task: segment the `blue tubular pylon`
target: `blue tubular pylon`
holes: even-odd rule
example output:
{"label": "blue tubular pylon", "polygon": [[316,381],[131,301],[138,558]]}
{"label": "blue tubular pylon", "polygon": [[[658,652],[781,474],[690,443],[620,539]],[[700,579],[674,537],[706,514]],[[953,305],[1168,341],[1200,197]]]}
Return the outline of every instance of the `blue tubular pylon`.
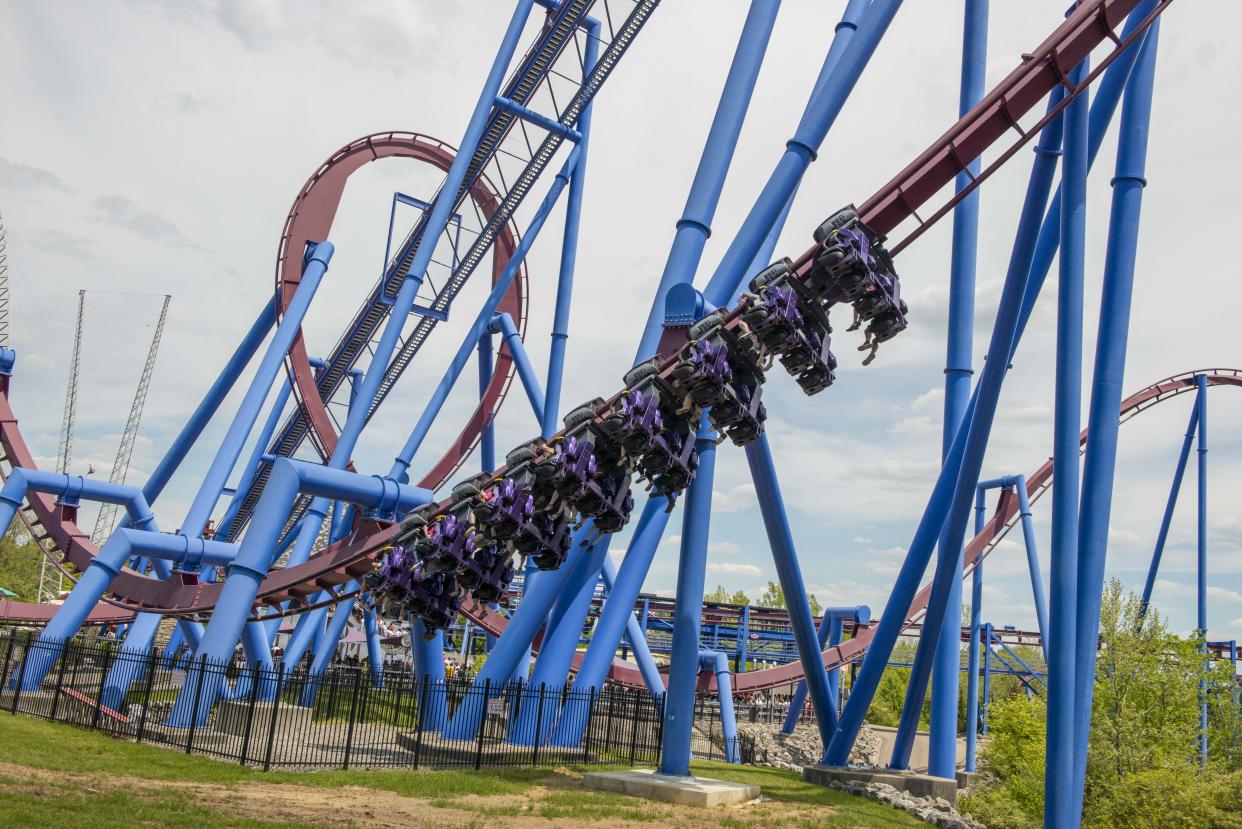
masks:
{"label": "blue tubular pylon", "polygon": [[378,627],[377,611],[372,597],[368,594],[363,594],[366,606],[364,613],[364,627],[367,643],[368,666],[374,688],[383,688],[383,660],[382,647]]}
{"label": "blue tubular pylon", "polygon": [[668,690],[665,696],[660,774],[689,777],[690,749],[694,715],[694,704],[699,664],[699,646],[707,550],[711,513],[712,486],[716,448],[715,435],[705,413],[701,418],[696,444],[699,457],[698,471],[687,492],[684,507],[674,613],[674,623],[669,668]]}
{"label": "blue tubular pylon", "polygon": [[[1099,81],[1091,104],[1088,131],[1087,165],[1089,171],[1101,147],[1129,77],[1137,61],[1144,33],[1110,64]],[[1018,331],[1019,339],[1025,330],[1035,304],[1058,250],[1060,234],[1062,195],[1058,192],[1054,196],[1041,229],[1031,270]],[[1128,38],[1157,5],[1157,0],[1144,0],[1128,17],[1122,33],[1122,39]]]}
{"label": "blue tubular pylon", "polygon": [[703,670],[712,670],[716,679],[725,763],[740,764],[741,760],[736,721],[728,656],[723,652],[711,650],[699,651],[699,667]]}
{"label": "blue tubular pylon", "polygon": [[662,335],[666,293],[673,285],[691,282],[698,267],[731,162],[780,5],[780,0],[752,0],[682,214],[676,225],[676,233],[642,333],[635,360],[636,364],[650,358],[655,354]]}
{"label": "blue tubular pylon", "polygon": [[[1084,266],[1087,186],[1088,101],[1086,91],[1066,107],[1062,181],[1061,242],[1057,304],[1056,375],[1054,402],[1053,473],[1050,587],[1049,676],[1045,786],[1045,824],[1070,829],[1080,824],[1081,814],[1076,810],[1074,793],[1075,697],[1080,688],[1075,683],[1077,605],[1081,405]],[[1071,82],[1080,84],[1088,68],[1085,61],[1071,73]]]}
{"label": "blue tubular pylon", "polygon": [[[1011,351],[1015,346],[1017,320],[1041,220],[1055,174],[1055,152],[1060,144],[1062,119],[1054,118],[1041,133],[989,348],[988,357],[966,417],[942,468],[869,648],[853,684],[850,698],[842,710],[838,731],[826,749],[823,763],[844,766],[905,620],[905,616],[943,528],[952,503],[957,503],[963,533],[976,479]],[[943,618],[945,579],[960,576],[947,567],[938,596],[935,582],[923,633],[935,641]],[[917,695],[920,710],[927,676],[924,672]],[[1048,106],[1055,106],[1063,93],[1054,91]],[[970,479],[962,492],[956,492],[963,476]],[[918,666],[925,672],[931,665]],[[917,677],[912,669],[911,683]]]}
{"label": "blue tubular pylon", "polygon": [[216,535],[227,538],[248,491],[244,488],[250,486],[255,480],[255,474],[271,441],[292,391],[291,381],[286,377],[282,383],[264,424],[255,442],[251,455],[242,471],[239,488],[233,495],[229,506],[217,528]]}
{"label": "blue tubular pylon", "polygon": [[774,463],[765,432],[758,439],[746,445],[745,450],[779,580],[786,600],[788,613],[823,745],[828,745],[836,728],[837,706],[824,669],[820,643],[815,630],[807,593],[779,487]]}
{"label": "blue tubular pylon", "polygon": [[[812,99],[823,87],[831,76],[858,27],[860,21],[869,8],[871,0],[848,0],[846,7],[834,31],[834,35],[811,95]],[[745,275],[750,278],[772,261],[773,254],[795,199],[800,182],[798,182],[788,197],[780,214],[773,223],[763,243],[754,257]]]}
{"label": "blue tubular pylon", "polygon": [[[942,450],[942,457],[947,454],[954,434],[963,421],[971,390],[974,301],[980,203],[980,191],[975,189],[954,208],[949,295]],[[958,697],[961,650],[960,626],[948,622],[942,626],[934,663],[931,690],[928,773],[936,777],[955,778],[958,723]],[[985,94],[989,0],[967,0],[965,5],[959,116],[965,116]],[[959,574],[962,568],[963,538],[945,535],[940,539],[939,556],[955,557]],[[960,618],[962,603],[961,577],[951,581],[946,616]],[[969,187],[981,168],[978,157],[956,179],[957,193]]]}
{"label": "blue tubular pylon", "polygon": [[746,276],[748,270],[811,162],[882,37],[901,4],[901,0],[874,0],[859,24],[826,81],[814,93],[793,136],[786,144],[786,149],[703,292],[706,299],[715,306],[727,304]]}
{"label": "blue tubular pylon", "polygon": [[181,525],[182,530],[190,535],[201,535],[278,374],[282,367],[287,352],[300,333],[300,327],[317,289],[327,271],[333,252],[332,243],[324,241],[309,246],[300,283],[286,309],[264,356],[217,452]]}
{"label": "blue tubular pylon", "polygon": [[[443,406],[456,381],[480,338],[487,336],[496,309],[519,271],[524,260],[581,158],[579,149],[575,148],[555,178],[503,272],[495,281],[492,289],[446,370],[444,375],[403,447],[394,460],[389,477],[395,480],[406,474],[413,459]],[[542,396],[528,386],[527,391],[537,415],[541,414]],[[533,370],[527,360],[523,383],[535,382]],[[520,355],[524,358],[524,351],[512,352],[516,363]]]}
{"label": "blue tubular pylon", "polygon": [[[1195,378],[1198,389],[1196,403],[1199,415],[1197,457],[1197,621],[1198,635],[1203,638],[1199,648],[1207,660],[1206,638],[1208,629],[1207,612],[1207,459],[1208,448],[1207,437],[1207,375],[1199,374]],[[1208,702],[1206,677],[1200,680],[1200,727],[1198,751],[1200,766],[1206,766],[1208,759]]]}
{"label": "blue tubular pylon", "polygon": [[[378,513],[396,516],[431,500],[431,492],[423,488],[397,484],[390,480],[277,457],[248,531],[235,558],[228,567],[228,574],[205,632],[198,657],[221,664],[229,659],[258,593],[258,589],[274,558],[275,546],[287,517],[300,494],[305,493],[320,499],[340,499]],[[216,675],[204,681],[201,694],[195,693],[193,681],[184,686],[174,707],[172,723],[187,726],[193,715],[201,725],[215,700],[220,676]],[[192,715],[190,699],[199,696],[199,708]]]}
{"label": "blue tubular pylon", "polygon": [[[626,636],[635,661],[638,665],[648,691],[655,697],[661,696],[665,690],[662,678],[652,656],[642,626],[631,610],[626,625]],[[617,568],[610,556],[605,556],[600,572],[606,589],[610,596],[617,577]]]}
{"label": "blue tubular pylon", "polygon": [[1080,515],[1075,651],[1075,723],[1074,788],[1075,810],[1080,813],[1098,646],[1100,606],[1103,588],[1119,430],[1118,412],[1121,405],[1143,188],[1160,21],[1156,20],[1146,34],[1136,65],[1127,84],[1122,113],[1104,273],[1088,423],[1089,439],[1084,457]]}
{"label": "blue tubular pylon", "polygon": [[[471,161],[533,5],[533,0],[518,0],[493,64],[477,100],[461,144],[426,218],[420,238],[427,243],[418,245],[389,312],[389,317],[374,348],[371,361],[355,389],[347,417],[327,466],[339,470],[347,467],[363,430],[405,326],[439,239],[447,224],[454,207],[454,200],[461,189]],[[307,511],[308,520],[300,533],[289,560],[297,562],[308,556],[320,529],[326,507],[320,499],[316,499]],[[400,470],[395,470],[392,478],[400,480]]]}
{"label": "blue tubular pylon", "polygon": [[[979,726],[980,623],[983,597],[983,558],[978,558],[972,572],[970,631],[968,651],[968,685],[966,699],[966,733],[965,772],[976,772],[977,739]],[[976,536],[983,532],[985,521],[985,493],[982,487],[977,487],[976,492],[974,532]]]}
{"label": "blue tubular pylon", "polygon": [[[484,336],[479,339],[477,344],[480,400],[484,398],[491,383],[493,372],[493,356],[494,348],[491,336]],[[480,457],[481,471],[488,472],[494,471],[496,466],[495,429],[493,419],[489,419],[482,429],[480,436]]]}
{"label": "blue tubular pylon", "polygon": [[1176,467],[1170,492],[1153,552],[1141,599],[1139,622],[1141,624],[1149,606],[1158,572],[1189,456],[1195,437],[1198,421],[1198,408],[1195,404],[1191,409],[1189,421]]}
{"label": "blue tubular pylon", "polygon": [[499,694],[507,681],[511,678],[538,631],[544,625],[548,612],[561,593],[577,558],[589,554],[587,550],[575,547],[571,551],[571,559],[555,571],[545,571],[530,585],[490,655],[476,676],[471,691],[458,707],[444,729],[445,738],[457,740],[468,740],[474,738],[481,723],[485,707],[483,688],[492,688],[494,694]]}
{"label": "blue tubular pylon", "polygon": [[[588,104],[579,117],[577,126],[580,136],[577,143],[580,159],[572,173],[567,201],[548,365],[546,393],[541,405],[541,434],[546,438],[555,433],[557,429],[574,278],[590,131],[593,104]],[[600,22],[590,18],[583,55],[583,69],[584,77],[590,74],[598,59]]]}
{"label": "blue tubular pylon", "polygon": [[[870,610],[865,605],[856,607],[829,607],[824,609],[818,631],[817,641],[821,650],[825,647],[835,647],[840,644],[843,634],[843,623],[848,618],[857,623],[870,620]],[[786,717],[781,729],[782,733],[789,734],[793,733],[804,709],[808,693],[805,680],[798,682],[790,702]],[[834,668],[827,672],[829,691],[835,706],[838,699],[839,668]]]}
{"label": "blue tubular pylon", "polygon": [[1036,538],[1026,480],[1024,476],[1015,476],[1015,486],[1019,506],[1021,522],[1036,615],[1041,638],[1041,646],[1046,664],[1048,657],[1048,637],[1050,633],[1048,612],[1036,547]]}
{"label": "blue tubular pylon", "polygon": [[[676,233],[637,348],[635,365],[655,356],[663,330],[665,295],[672,286],[691,282],[698,267],[725,180],[779,8],[779,0],[752,0],[682,215],[676,225]],[[629,620],[669,517],[667,498],[650,498],[644,505],[628,550],[615,579],[614,586],[598,617],[594,634],[575,678],[574,690],[584,694],[601,688]],[[558,727],[555,740],[576,742],[581,731],[566,719]]]}
{"label": "blue tubular pylon", "polygon": [[[559,689],[564,687],[568,679],[573,657],[576,652],[597,582],[597,575],[607,554],[610,535],[602,535],[575,563],[562,588],[562,596],[567,599],[558,617],[549,623],[529,685],[517,716],[513,718],[509,730],[509,741],[522,745],[546,742],[555,725],[560,708],[560,695],[541,694],[535,689],[544,688]],[[536,732],[537,723],[541,729]]]}
{"label": "blue tubular pylon", "polygon": [[446,697],[444,657],[444,630],[438,630],[428,638],[424,621],[411,615],[410,620],[411,649],[416,679],[426,687],[426,710],[419,712],[421,728],[431,731],[438,731],[443,728],[446,721]]}
{"label": "blue tubular pylon", "polygon": [[[532,363],[525,349],[518,328],[508,313],[493,314],[487,330],[491,333],[499,333],[516,366],[520,381],[526,393],[536,418],[541,424],[541,428],[545,421],[545,397]],[[575,169],[582,165],[580,156]],[[552,434],[556,431],[554,424]],[[572,186],[572,172],[570,181]]]}
{"label": "blue tubular pylon", "polygon": [[[304,706],[313,705],[321,684],[321,677],[330,665],[346,628],[356,602],[356,597],[352,596],[335,604],[331,617],[327,622],[323,635],[318,639],[301,698],[300,704]],[[358,581],[352,580],[344,585],[343,591],[349,593],[359,590]]]}

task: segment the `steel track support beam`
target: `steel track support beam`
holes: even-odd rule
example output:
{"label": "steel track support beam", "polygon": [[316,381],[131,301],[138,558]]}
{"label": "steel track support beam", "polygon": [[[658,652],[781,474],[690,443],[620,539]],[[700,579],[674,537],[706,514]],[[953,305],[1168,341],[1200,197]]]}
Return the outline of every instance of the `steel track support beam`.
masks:
{"label": "steel track support beam", "polygon": [[[1047,752],[1045,779],[1045,824],[1072,829],[1082,821],[1073,794],[1075,734],[1075,653],[1079,551],[1079,494],[1080,472],[1079,439],[1081,429],[1084,256],[1085,252],[1088,155],[1088,103],[1086,91],[1066,107],[1062,181],[1061,246],[1057,299],[1056,374],[1054,405],[1053,473],[1050,590],[1051,607],[1048,675]],[[1070,75],[1072,82],[1079,84],[1089,68],[1085,60]]]}
{"label": "steel track support beam", "polygon": [[[825,752],[823,763],[844,766],[903,625],[906,614],[953,504],[957,503],[962,536],[987,438],[1007,366],[1014,347],[1018,315],[1043,211],[1047,203],[1055,170],[1054,152],[1061,142],[1061,118],[1051,121],[1041,135],[1022,212],[990,344],[989,355],[964,422],[969,428],[959,428],[949,457],[943,465],[889,599],[840,718],[839,728]],[[921,640],[934,641],[943,620],[945,579],[959,576],[947,568],[945,577],[937,573]],[[926,688],[926,673],[916,687],[917,670],[912,672],[909,700],[917,698],[919,710]],[[930,648],[921,648],[922,666],[916,653],[916,667],[929,671]],[[908,765],[908,746],[903,763],[899,746],[893,750],[897,767]],[[960,476],[970,478],[968,487],[961,487]],[[1048,107],[1055,106],[1060,96],[1055,92]]]}
{"label": "steel track support beam", "polygon": [[1117,415],[1122,398],[1143,190],[1146,184],[1145,165],[1160,24],[1158,18],[1145,35],[1137,61],[1127,84],[1121,119],[1101,300],[1088,422],[1089,439],[1085,454],[1080,508],[1079,559],[1075,645],[1075,725],[1074,774],[1071,793],[1077,813],[1081,814],[1098,645],[1100,608],[1103,591],[1117,452],[1119,421]]}
{"label": "steel track support beam", "polygon": [[[973,191],[954,207],[952,233],[942,446],[942,459],[947,454],[954,434],[962,423],[971,392],[974,304],[980,203],[978,190]],[[958,723],[958,701],[961,649],[959,624],[944,624],[937,646],[931,689],[928,770],[932,776],[955,779]],[[989,0],[967,0],[965,5],[961,79],[958,116],[964,118],[984,96],[986,74]],[[938,555],[954,557],[959,575],[962,569],[962,537],[941,537]],[[962,579],[952,580],[945,617],[960,619],[962,606]],[[978,157],[956,179],[956,189],[959,193],[967,189],[982,167]]]}
{"label": "steel track support beam", "polygon": [[1153,552],[1141,598],[1140,625],[1148,609],[1177,502],[1189,456],[1194,441],[1197,428],[1199,411],[1196,404],[1191,409],[1189,421],[1176,466],[1172,484]]}

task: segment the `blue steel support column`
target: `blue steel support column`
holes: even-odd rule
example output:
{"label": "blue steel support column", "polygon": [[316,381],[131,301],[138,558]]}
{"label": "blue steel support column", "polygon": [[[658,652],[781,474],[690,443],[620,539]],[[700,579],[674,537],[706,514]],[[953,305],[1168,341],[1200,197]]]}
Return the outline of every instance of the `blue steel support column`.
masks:
{"label": "blue steel support column", "polygon": [[[479,338],[477,345],[478,355],[478,366],[480,397],[484,396],[491,382],[493,371],[493,342],[489,333]],[[485,472],[492,472],[496,469],[495,430],[494,423],[490,420],[484,428],[480,437],[480,447],[481,469]]]}
{"label": "blue steel support column", "polygon": [[1198,421],[1198,408],[1196,404],[1192,408],[1187,429],[1176,467],[1172,485],[1155,546],[1153,552],[1141,599],[1140,623],[1145,614],[1149,605],[1160,563],[1174,513],[1185,470],[1196,432]]}
{"label": "blue steel support column", "polygon": [[[562,595],[570,598],[558,619],[550,622],[518,716],[512,719],[508,735],[511,742],[524,745],[546,742],[555,725],[560,706],[558,694],[539,694],[538,688],[560,689],[567,683],[573,657],[576,652],[597,581],[596,577],[607,555],[609,535],[603,535],[575,563],[562,588]],[[536,731],[537,722],[541,729]]]}
{"label": "blue steel support column", "polygon": [[699,667],[704,670],[712,670],[716,679],[725,763],[741,764],[731,679],[728,656],[723,652],[711,650],[699,651]]}
{"label": "blue steel support column", "polygon": [[[677,224],[675,237],[650,309],[634,361],[639,364],[655,355],[662,334],[666,292],[674,285],[693,281],[725,180],[779,8],[779,0],[752,0],[683,212]],[[585,694],[590,688],[601,689],[668,520],[667,498],[651,498],[645,504],[613,588],[597,620],[595,631],[575,679],[574,689]],[[568,739],[566,731],[558,730],[557,739]]]}
{"label": "blue steel support column", "polygon": [[1074,795],[1077,812],[1081,811],[1098,644],[1100,607],[1104,581],[1119,428],[1118,411],[1121,404],[1143,188],[1145,184],[1145,163],[1160,21],[1156,20],[1146,34],[1137,63],[1126,88],[1121,120],[1101,301],[1088,426],[1089,439],[1084,459],[1080,514],[1075,657],[1075,718]]}
{"label": "blue steel support column", "polygon": [[286,309],[284,315],[218,450],[181,525],[182,531],[191,536],[201,535],[259,413],[282,366],[287,352],[300,332],[300,327],[316,291],[326,272],[334,250],[331,243],[324,241],[310,246],[303,268],[302,279]]}
{"label": "blue steel support column", "polygon": [[[1207,613],[1207,455],[1208,451],[1207,434],[1207,377],[1201,374],[1195,377],[1198,390],[1196,404],[1199,413],[1197,459],[1197,475],[1198,479],[1197,498],[1197,623],[1198,633],[1204,640],[1200,647],[1207,659],[1206,638],[1208,628]],[[1200,681],[1200,713],[1199,762],[1201,766],[1206,766],[1208,759],[1208,704],[1206,678]]]}
{"label": "blue steel support column", "polygon": [[[331,617],[327,622],[324,633],[318,640],[301,699],[301,705],[312,706],[320,688],[320,678],[330,665],[339,645],[356,602],[356,597],[351,597],[336,603]],[[345,584],[343,590],[348,593],[360,589],[357,581],[351,580]]]}
{"label": "blue steel support column", "polygon": [[426,638],[426,628],[421,619],[411,616],[411,647],[416,679],[431,688],[427,693],[427,710],[420,713],[420,723],[422,728],[432,731],[438,731],[443,728],[447,718],[446,711],[446,698],[444,656],[444,632],[438,629],[431,638]]}
{"label": "blue steel support column", "polygon": [[[869,7],[871,0],[848,0],[846,8],[834,30],[834,36],[812,92],[811,99],[820,91],[831,76],[858,27],[859,22]],[[746,277],[751,277],[772,261],[773,254],[800,186],[800,182],[795,185],[779,215],[772,225],[746,273]]]}
{"label": "blue steel support column", "polygon": [[445,738],[459,740],[473,739],[481,722],[485,707],[482,689],[489,686],[497,695],[514,672],[533,639],[546,620],[549,609],[561,593],[577,558],[589,552],[575,546],[570,553],[571,558],[557,570],[541,572],[528,589],[523,599],[510,619],[503,634],[472,684],[473,691],[459,706],[444,729]]}
{"label": "blue steel support column", "polygon": [[[378,631],[377,612],[373,600],[370,600],[364,612],[364,626],[367,642],[368,665],[374,687],[383,688],[383,660],[382,647]],[[371,599],[368,595],[364,594],[364,599]]]}
{"label": "blue steel support column", "polygon": [[686,494],[677,580],[673,635],[670,658],[668,690],[665,697],[662,751],[659,771],[666,775],[689,776],[690,747],[694,715],[694,703],[699,663],[699,643],[705,574],[716,443],[705,414],[700,424],[696,445],[699,456],[698,471]]}
{"label": "blue steel support column", "polygon": [[[660,697],[665,691],[663,680],[655,663],[645,637],[645,628],[631,611],[626,624],[626,634],[633,656],[641,671],[646,687],[653,697]],[[601,569],[601,573],[609,595],[612,593],[617,576],[617,569],[610,556],[605,556]],[[594,640],[595,631],[591,631]],[[645,608],[647,600],[643,600]]]}
{"label": "blue steel support column", "polygon": [[1041,639],[1041,645],[1046,665],[1048,656],[1048,638],[1050,634],[1049,618],[1036,546],[1036,537],[1026,481],[1024,476],[1016,476],[1015,487],[1018,500],[1025,548],[1032,589],[1032,593]]}
{"label": "blue steel support column", "polygon": [[[570,154],[529,224],[512,257],[502,273],[495,281],[492,290],[480,309],[408,439],[396,457],[389,473],[389,478],[398,479],[407,472],[410,464],[434,422],[479,339],[488,335],[496,309],[544,225],[548,216],[568,182],[581,157],[579,150],[575,148]],[[538,416],[543,400],[528,388],[528,394]],[[533,371],[527,362],[526,383],[534,379]],[[519,360],[518,352],[514,351],[515,363]]]}
{"label": "blue steel support column", "polygon": [[[1061,241],[1057,303],[1056,369],[1053,459],[1054,480],[1052,514],[1050,587],[1051,601],[1048,681],[1047,748],[1044,815],[1046,825],[1072,829],[1080,824],[1081,815],[1075,807],[1074,780],[1075,728],[1075,693],[1079,512],[1079,444],[1081,425],[1084,256],[1086,228],[1088,117],[1088,93],[1084,91],[1065,110],[1065,134],[1063,154]],[[1080,83],[1087,69],[1086,60],[1071,73],[1071,81]]]}
{"label": "blue steel support column", "polygon": [[698,267],[714,215],[765,53],[781,0],[752,0],[681,218],[677,221],[675,237],[651,306],[634,363],[645,361],[654,355],[663,332],[664,302],[667,291],[675,284],[691,282]]}
{"label": "blue steel support column", "polygon": [[[444,230],[454,207],[454,198],[461,188],[472,157],[480,139],[533,4],[533,0],[518,0],[492,66],[478,98],[458,151],[427,217],[421,238],[432,242],[418,245],[389,313],[389,317],[375,346],[371,362],[356,387],[356,393],[334,451],[326,466],[342,470],[348,465],[399,340],[436,247],[434,243]],[[322,518],[314,508],[321,505],[313,502],[308,514],[317,517],[304,525],[290,559],[295,561],[308,554],[318,534]]]}
{"label": "blue steel support column", "polygon": [[830,76],[815,92],[793,137],[787,142],[785,151],[726,252],[703,293],[708,300],[717,306],[727,303],[747,275],[747,271],[811,162],[882,37],[901,4],[901,0],[874,0],[842,53],[840,61]]}
{"label": "blue steel support column", "polygon": [[[589,143],[592,107],[589,103],[580,116],[577,125],[580,137],[577,143],[581,155],[580,160],[571,177],[566,212],[548,366],[546,393],[542,406],[541,431],[544,437],[554,434],[557,430],[575,267]],[[594,21],[587,34],[583,57],[584,75],[591,73],[598,59],[600,23]]]}
{"label": "blue steel support column", "polygon": [[[839,645],[843,634],[843,622],[847,614],[857,622],[862,619],[864,608],[842,608],[830,607],[824,609],[818,631],[817,640],[820,649]],[[807,688],[805,680],[798,682],[781,729],[782,733],[789,734],[793,733],[800,718],[807,698]],[[826,673],[830,694],[835,706],[838,699],[839,668],[834,668]],[[865,613],[869,619],[869,610]]]}
{"label": "blue steel support column", "polygon": [[747,671],[749,637],[750,615],[750,605],[743,605],[741,613],[740,628],[738,637],[739,641],[739,652],[737,665],[735,669],[735,673],[741,673]]}
{"label": "blue steel support column", "polygon": [[217,537],[226,537],[230,531],[247,493],[246,489],[254,480],[254,476],[271,441],[292,391],[291,381],[286,377],[282,383],[268,416],[254,444],[251,455],[244,467],[239,479],[239,489],[233,494],[230,504],[216,530]]}
{"label": "blue steel support column", "polygon": [[[274,548],[288,515],[301,492],[321,499],[345,500],[367,508],[400,514],[431,500],[431,491],[417,487],[397,484],[390,479],[361,475],[327,467],[277,457],[271,475],[255,511],[255,516],[234,560],[229,563],[227,576],[200,646],[199,655],[209,660],[222,663],[230,658],[258,593],[259,588],[275,556]],[[203,723],[215,699],[220,676],[212,676],[203,686],[197,711],[191,712],[193,692],[188,681],[179,694],[172,722],[187,725],[191,718]]]}
{"label": "blue steel support column", "polygon": [[[972,576],[970,635],[968,653],[968,679],[966,719],[966,745],[965,772],[976,772],[977,739],[979,724],[980,619],[981,615],[984,562],[982,558],[976,561]],[[978,536],[983,530],[985,522],[985,492],[979,486],[976,491],[974,534]]]}
{"label": "blue steel support column", "polygon": [[984,660],[983,671],[983,680],[982,721],[981,732],[983,736],[988,736],[988,715],[990,699],[991,659],[991,649],[993,625],[986,623],[983,627]]}
{"label": "blue steel support column", "polygon": [[[1055,150],[1060,144],[1062,119],[1056,118],[1043,130],[1036,149],[1036,155],[988,351],[988,356],[966,420],[970,427],[959,429],[949,456],[942,468],[869,648],[851,690],[850,698],[842,711],[838,730],[823,757],[824,764],[844,766],[904,622],[905,616],[946,521],[961,523],[955,535],[963,536],[973,491],[1011,352],[1014,347],[1020,308],[1042,215],[1055,173]],[[922,635],[934,641],[943,620],[945,580],[960,576],[948,566],[942,576],[938,571]],[[921,639],[907,699],[917,699],[920,710],[928,676],[930,648],[923,648]],[[1062,93],[1054,91],[1048,106],[1055,106]],[[964,486],[960,478],[970,479]]]}
{"label": "blue steel support column", "polygon": [[[549,432],[545,406],[545,396],[538,380],[536,373],[522,342],[520,334],[510,314],[502,313],[493,316],[488,327],[489,331],[501,334],[505,345],[508,349],[516,367],[519,377],[536,417],[540,421],[543,437],[549,437],[556,432],[556,420],[553,416]],[[580,155],[575,169],[581,167],[582,159]]]}
{"label": "blue steel support column", "polygon": [[[949,297],[942,458],[947,455],[954,435],[962,422],[971,392],[974,301],[979,219],[979,190],[975,190],[954,208]],[[936,652],[931,691],[928,774],[946,778],[955,778],[958,723],[958,696],[961,655],[960,626],[951,620],[961,616],[962,596],[961,578],[952,579],[946,614],[950,621],[942,626]],[[959,116],[965,116],[982,97],[985,89],[989,0],[967,0],[965,7]],[[962,568],[962,537],[941,537],[938,555],[955,557],[959,573]],[[968,187],[981,168],[981,160],[976,158],[956,180],[957,193]]]}
{"label": "blue steel support column", "polygon": [[755,487],[779,582],[786,600],[788,613],[823,745],[827,745],[836,729],[837,719],[836,702],[823,667],[821,648],[815,629],[804,580],[799,566],[791,529],[786,514],[766,433],[762,433],[759,438],[745,447],[747,460]]}

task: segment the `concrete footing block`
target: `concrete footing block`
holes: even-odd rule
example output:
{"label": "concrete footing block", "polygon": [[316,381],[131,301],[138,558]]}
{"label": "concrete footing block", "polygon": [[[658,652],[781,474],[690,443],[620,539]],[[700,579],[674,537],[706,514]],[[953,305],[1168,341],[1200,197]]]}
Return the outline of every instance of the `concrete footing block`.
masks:
{"label": "concrete footing block", "polygon": [[936,777],[921,773],[888,769],[873,768],[840,767],[817,765],[803,768],[803,780],[827,787],[834,782],[845,784],[856,781],[866,784],[883,783],[917,797],[942,798],[952,804],[956,803],[957,783],[955,779]]}
{"label": "concrete footing block", "polygon": [[[278,707],[272,702],[256,702],[253,707],[253,720],[251,724],[252,741],[257,738],[265,739],[271,727],[271,718],[275,710],[277,719],[277,728],[305,734],[313,725],[313,712],[311,708],[284,703]],[[248,700],[224,700],[217,703],[215,725],[218,731],[235,736],[241,736],[245,734],[247,720],[252,716],[251,705]]]}
{"label": "concrete footing block", "polygon": [[707,778],[671,776],[648,770],[630,770],[613,772],[593,772],[585,775],[584,781],[587,788],[680,804],[700,806],[730,805],[754,800],[760,796],[759,785],[738,783]]}

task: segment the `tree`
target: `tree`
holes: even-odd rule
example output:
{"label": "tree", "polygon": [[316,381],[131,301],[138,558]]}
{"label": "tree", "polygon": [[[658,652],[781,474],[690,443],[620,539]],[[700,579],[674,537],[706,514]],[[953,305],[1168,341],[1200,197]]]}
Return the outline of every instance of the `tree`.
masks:
{"label": "tree", "polygon": [[[770,580],[758,602],[759,606],[771,608],[783,608],[787,606],[782,586],[778,582]],[[824,608],[814,594],[808,594],[808,600],[813,617],[819,617]]]}
{"label": "tree", "polygon": [[[1093,827],[1238,826],[1238,747],[1242,742],[1242,724],[1231,665],[1206,665],[1199,638],[1184,639],[1173,635],[1153,608],[1141,619],[1139,597],[1125,594],[1114,579],[1104,591],[1084,795],[1084,825]],[[972,795],[963,807],[994,829],[1036,827],[1042,822],[1045,751],[1045,701],[1014,696],[991,705],[990,740],[983,754],[983,766],[997,781]],[[1210,706],[1209,745],[1212,761],[1206,770],[1196,766],[1201,681],[1207,687]]]}
{"label": "tree", "polygon": [[710,603],[722,603],[740,605],[749,605],[750,600],[744,591],[740,590],[729,593],[724,586],[718,584],[714,590],[704,595],[704,601]]}
{"label": "tree", "polygon": [[15,593],[24,601],[36,602],[38,587],[39,573],[43,554],[35,543],[25,534],[19,534],[15,527],[0,542],[0,586]]}

